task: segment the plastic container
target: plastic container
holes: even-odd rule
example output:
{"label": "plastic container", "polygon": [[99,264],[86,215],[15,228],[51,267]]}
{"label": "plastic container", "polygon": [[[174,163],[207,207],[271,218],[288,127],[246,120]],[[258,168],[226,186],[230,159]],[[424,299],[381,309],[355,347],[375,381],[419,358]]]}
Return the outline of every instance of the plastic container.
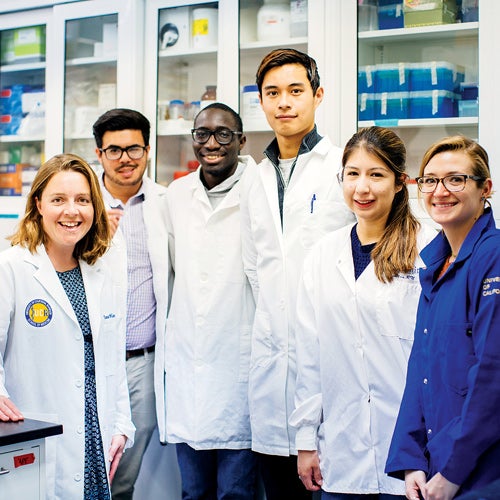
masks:
{"label": "plastic container", "polygon": [[399,62],[401,63],[381,64],[376,65],[375,80],[375,93],[390,92],[408,92],[410,89],[410,70],[411,66],[409,63]]}
{"label": "plastic container", "polygon": [[260,41],[273,41],[286,39],[290,38],[290,3],[286,0],[264,0],[264,5],[259,9],[257,19],[257,39]]}
{"label": "plastic container", "polygon": [[378,27],[380,30],[389,29],[393,29],[404,28],[403,2],[401,2],[384,5],[379,4],[378,9]]}
{"label": "plastic container", "polygon": [[218,35],[218,8],[195,8],[192,12],[192,47],[196,49],[205,49],[213,47],[217,47]]}
{"label": "plastic container", "polygon": [[463,82],[461,83],[460,84],[460,89],[461,99],[464,100],[474,100],[478,98],[478,83],[474,82]]}
{"label": "plastic container", "polygon": [[411,65],[410,80],[410,87],[411,91],[435,90],[444,90],[452,92],[458,92],[460,83],[464,81],[465,69],[461,67],[448,62],[438,61],[431,61],[433,62],[414,63]]}
{"label": "plastic container", "polygon": [[375,93],[375,83],[376,65],[358,66],[358,94],[367,93]]}
{"label": "plastic container", "polygon": [[290,37],[306,37],[308,33],[308,4],[307,0],[290,0]]}
{"label": "plastic container", "polygon": [[458,101],[458,113],[459,117],[478,117],[479,111],[478,98],[473,100],[462,100]]}
{"label": "plastic container", "polygon": [[410,92],[410,96],[409,117],[414,119],[423,118],[444,118],[457,116],[457,108],[456,104],[457,100],[457,96],[452,92],[444,90],[432,90],[430,91],[420,91]]}
{"label": "plastic container", "polygon": [[409,92],[387,92],[377,94],[378,98],[375,107],[375,120],[398,119],[406,119],[409,115]]}
{"label": "plastic container", "polygon": [[189,7],[166,8],[160,11],[159,24],[160,28],[159,33],[159,50],[176,51],[184,51],[189,49],[191,41],[190,36]]}
{"label": "plastic container", "polygon": [[378,29],[377,10],[377,6],[376,1],[370,0],[358,0],[358,31],[370,31]]}
{"label": "plastic container", "polygon": [[242,97],[242,117],[246,127],[250,126],[253,127],[266,124],[266,119],[265,114],[261,107],[258,90],[258,86],[254,84],[250,85],[243,86]]}
{"label": "plastic container", "polygon": [[184,100],[180,100],[176,99],[178,100],[172,100],[170,101],[168,110],[169,114],[169,119],[174,120],[182,118],[184,118]]}
{"label": "plastic container", "polygon": [[358,120],[360,121],[375,120],[375,108],[378,101],[378,96],[372,93],[359,93],[358,96]]}
{"label": "plastic container", "polygon": [[461,11],[462,18],[462,22],[478,22],[478,16],[479,6],[478,8],[479,0],[462,0]]}
{"label": "plastic container", "polygon": [[214,85],[207,85],[205,91],[202,95],[200,99],[200,110],[212,103],[217,101],[216,100],[216,86]]}

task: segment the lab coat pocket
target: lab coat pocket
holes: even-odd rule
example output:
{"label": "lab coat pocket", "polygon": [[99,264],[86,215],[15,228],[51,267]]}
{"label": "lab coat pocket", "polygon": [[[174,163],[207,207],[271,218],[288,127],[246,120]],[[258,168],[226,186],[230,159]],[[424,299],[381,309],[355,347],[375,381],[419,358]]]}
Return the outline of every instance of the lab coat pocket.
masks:
{"label": "lab coat pocket", "polygon": [[257,309],[255,315],[251,345],[252,346],[251,353],[251,365],[256,366],[265,367],[269,365],[271,361],[272,345],[272,339],[271,326],[269,314],[261,310]]}
{"label": "lab coat pocket", "polygon": [[460,396],[464,396],[468,390],[468,385],[467,381],[469,371],[476,361],[472,337],[472,323],[451,323],[443,326],[444,333],[436,332],[436,334],[442,336],[443,341],[440,347],[441,355],[441,372],[443,383]]}
{"label": "lab coat pocket", "polygon": [[395,277],[391,283],[387,283],[377,288],[376,295],[376,319],[379,332],[384,336],[397,337],[411,341],[413,341],[417,310],[421,289],[418,279],[418,274],[414,277],[406,275],[402,277]]}
{"label": "lab coat pocket", "polygon": [[251,327],[245,326],[240,329],[240,360],[239,373],[238,382],[248,382],[250,365],[251,347]]}
{"label": "lab coat pocket", "polygon": [[312,198],[309,203],[301,208],[302,216],[302,221],[300,231],[300,237],[303,247],[307,249],[311,248],[322,236],[335,229],[334,223],[337,219],[336,215],[337,209],[341,210],[341,203],[330,200],[320,200]]}

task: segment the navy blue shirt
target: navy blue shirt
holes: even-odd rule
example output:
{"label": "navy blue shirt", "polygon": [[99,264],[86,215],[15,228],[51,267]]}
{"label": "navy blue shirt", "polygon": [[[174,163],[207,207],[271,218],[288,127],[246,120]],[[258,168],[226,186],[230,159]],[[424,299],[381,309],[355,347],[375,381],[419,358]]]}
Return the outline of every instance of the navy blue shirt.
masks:
{"label": "navy blue shirt", "polygon": [[422,291],[418,309],[414,343],[409,362],[406,386],[386,466],[386,472],[393,476],[403,478],[405,470],[423,470],[430,478],[439,472],[448,480],[462,486],[462,492],[487,484],[500,477],[500,230],[496,229],[491,209],[486,209],[468,234],[455,261],[441,278],[437,278],[447,256],[451,254],[451,248],[442,232],[420,253],[427,267],[420,271]]}

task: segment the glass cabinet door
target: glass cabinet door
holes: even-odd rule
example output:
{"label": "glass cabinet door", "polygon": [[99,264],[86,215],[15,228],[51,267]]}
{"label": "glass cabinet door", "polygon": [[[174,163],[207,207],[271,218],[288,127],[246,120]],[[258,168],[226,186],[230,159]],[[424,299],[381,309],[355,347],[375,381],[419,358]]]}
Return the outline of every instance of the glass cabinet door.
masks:
{"label": "glass cabinet door", "polygon": [[[18,27],[0,27],[0,142],[0,196],[19,196],[30,187],[32,177],[43,161],[45,148],[45,125],[46,49],[46,23],[40,23],[41,15],[35,23],[33,18],[29,24],[21,25],[21,18],[17,19]],[[7,24],[3,18],[1,22]]]}
{"label": "glass cabinet door", "polygon": [[109,14],[100,16],[66,21],[65,32],[64,120],[64,151],[75,153],[89,160],[95,160],[95,146],[92,134],[92,125],[102,113],[109,109],[116,107],[118,30],[118,14]]}
{"label": "glass cabinet door", "polygon": [[239,38],[239,61],[240,104],[239,108],[247,138],[245,149],[258,163],[263,157],[263,151],[274,136],[259,103],[258,90],[255,82],[257,69],[263,57],[274,49],[282,47],[293,48],[304,52],[308,52],[308,0],[279,0],[270,2],[262,0],[240,0],[239,21],[240,25]]}
{"label": "glass cabinet door", "polygon": [[54,7],[55,29],[54,58],[57,62],[51,85],[54,118],[59,116],[56,137],[52,144],[52,149],[57,152],[64,151],[79,155],[91,163],[98,165],[95,153],[95,143],[92,132],[92,125],[103,112],[116,107],[126,107],[142,109],[142,82],[144,78],[143,47],[144,6],[134,0],[108,0],[104,2],[84,1]]}
{"label": "glass cabinet door", "polygon": [[358,2],[358,127],[375,124],[394,128],[405,142],[409,155],[408,162],[410,176],[416,176],[423,153],[431,143],[441,137],[457,133],[462,133],[473,138],[478,138],[479,110],[478,92],[479,88],[479,25],[478,20],[479,2],[464,0],[460,2],[449,0],[427,2],[383,0],[365,0]]}
{"label": "glass cabinet door", "polygon": [[170,2],[161,0],[149,2],[147,6],[147,25],[153,26],[147,44],[156,56],[156,95],[146,92],[146,109],[156,131],[156,145],[152,144],[154,153],[155,177],[156,181],[165,184],[197,167],[192,147],[191,130],[194,117],[201,108],[217,100],[223,100],[223,90],[219,85],[218,65],[219,51],[221,8],[220,2]]}

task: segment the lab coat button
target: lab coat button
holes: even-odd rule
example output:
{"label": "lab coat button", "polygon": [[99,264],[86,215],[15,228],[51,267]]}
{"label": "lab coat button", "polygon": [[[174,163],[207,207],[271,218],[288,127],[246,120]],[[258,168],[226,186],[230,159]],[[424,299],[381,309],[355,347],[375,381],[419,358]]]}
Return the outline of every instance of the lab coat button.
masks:
{"label": "lab coat button", "polygon": [[200,281],[202,282],[206,282],[208,278],[208,274],[206,273],[202,273],[200,276]]}
{"label": "lab coat button", "polygon": [[75,382],[75,386],[77,387],[81,387],[82,385],[82,381],[79,379],[78,378]]}
{"label": "lab coat button", "polygon": [[81,475],[82,474],[78,473],[74,475],[74,480],[77,481],[81,481]]}
{"label": "lab coat button", "polygon": [[429,428],[427,431],[427,433],[428,435],[432,434],[432,429]]}
{"label": "lab coat button", "polygon": [[280,300],[279,305],[280,309],[283,310],[285,309],[285,300],[281,299],[283,300]]}
{"label": "lab coat button", "polygon": [[423,333],[426,334],[428,333],[427,327],[426,329],[425,327]]}
{"label": "lab coat button", "polygon": [[428,383],[428,379],[426,378],[424,378],[423,381],[424,384],[427,384]]}
{"label": "lab coat button", "polygon": [[78,434],[82,434],[83,432],[83,428],[82,426],[78,426],[77,428],[77,432]]}

